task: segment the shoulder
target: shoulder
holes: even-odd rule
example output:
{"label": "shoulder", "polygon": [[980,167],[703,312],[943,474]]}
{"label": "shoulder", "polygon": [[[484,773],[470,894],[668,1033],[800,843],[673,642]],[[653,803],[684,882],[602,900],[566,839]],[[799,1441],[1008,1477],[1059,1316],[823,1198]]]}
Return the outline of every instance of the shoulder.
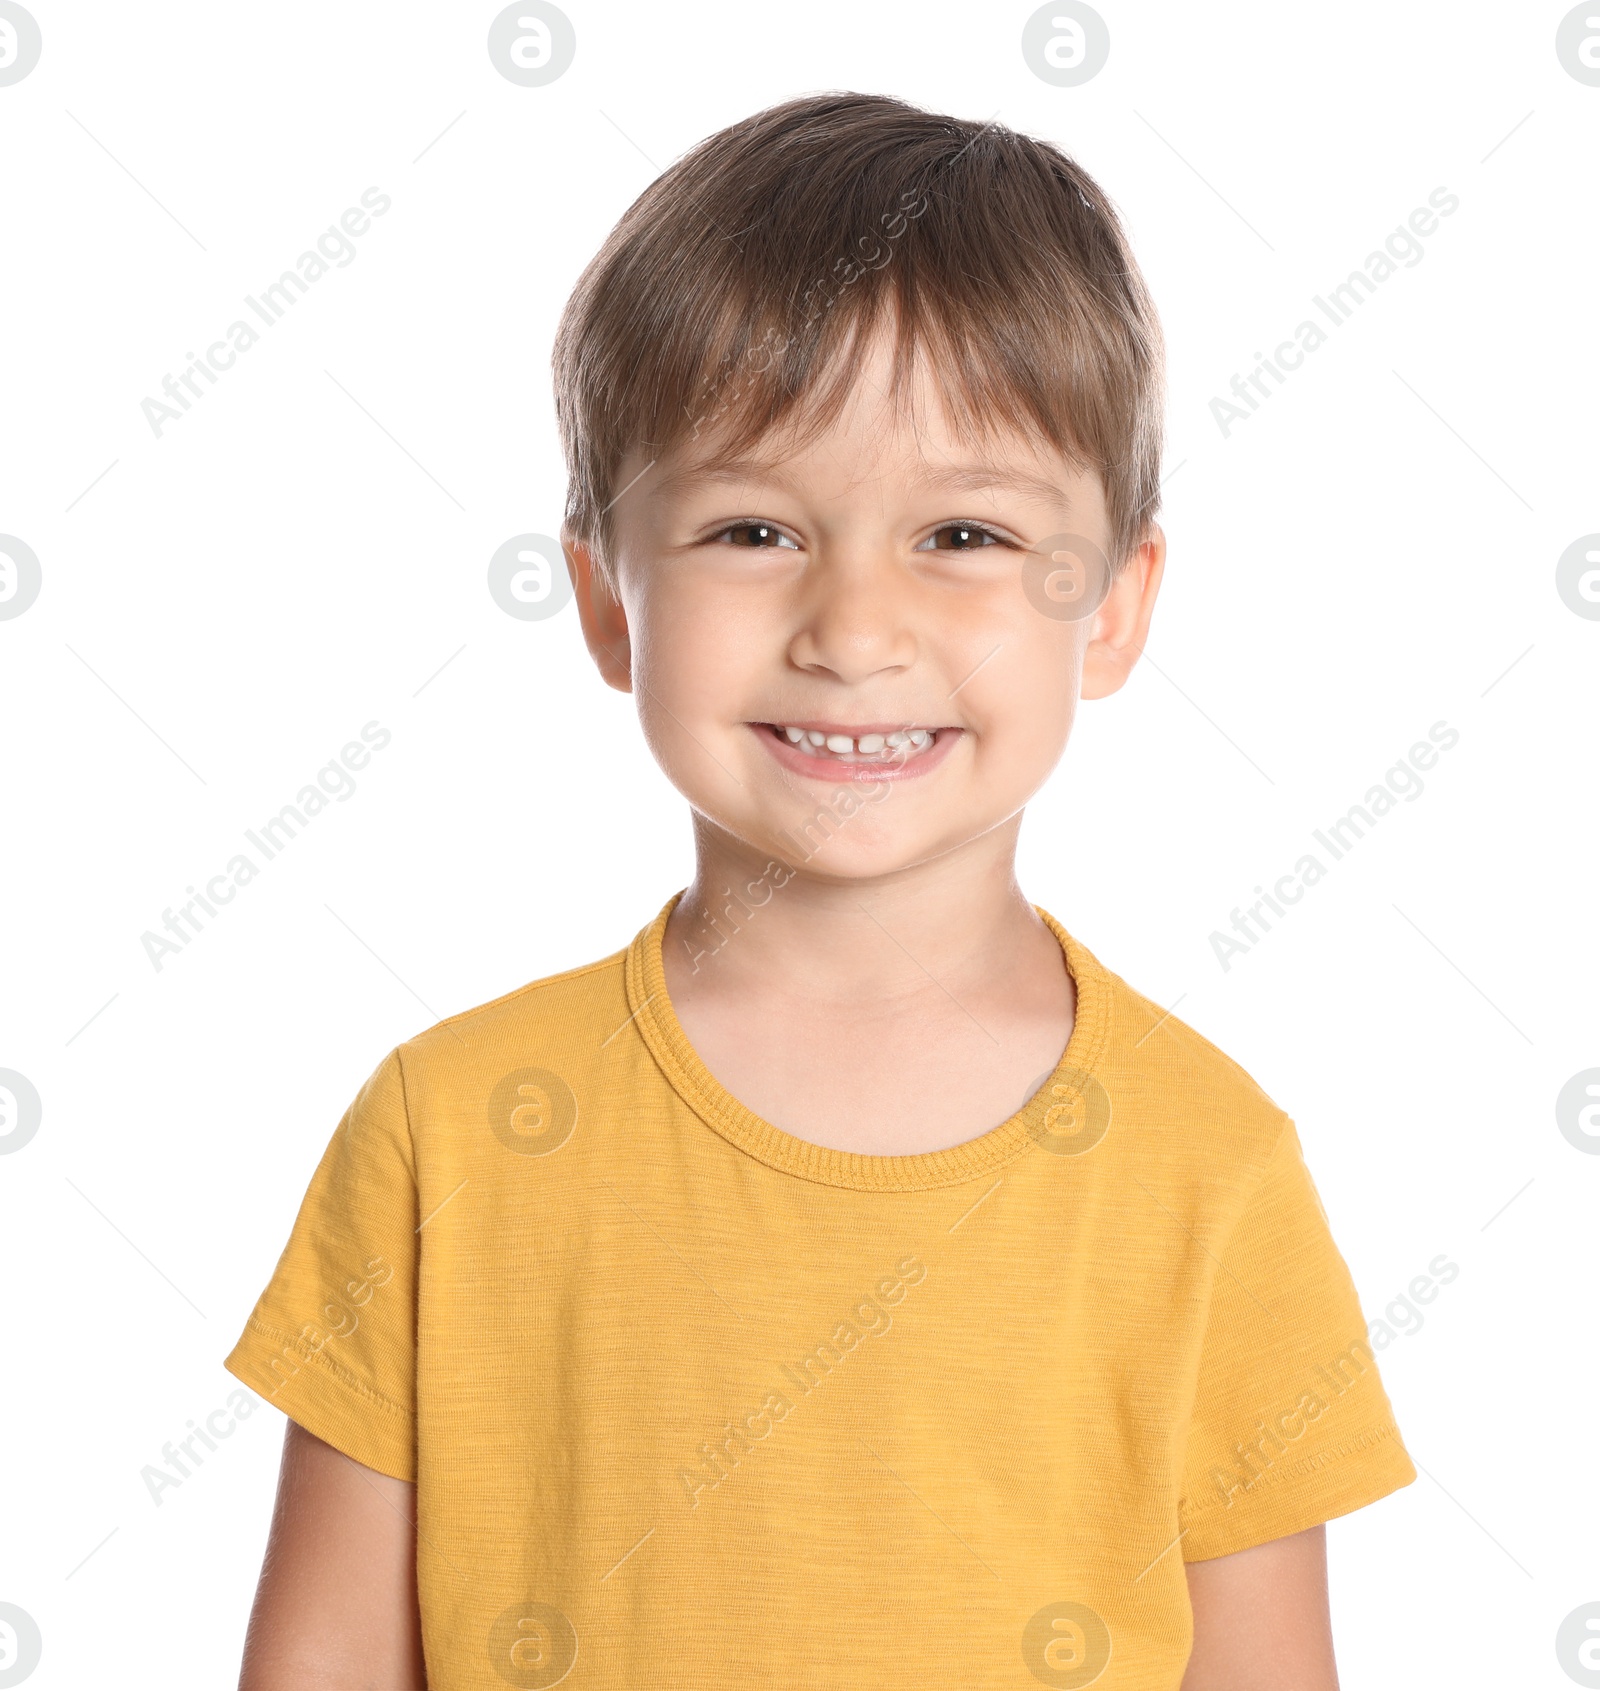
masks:
{"label": "shoulder", "polygon": [[398,1046],[393,1054],[409,1089],[480,1091],[511,1070],[529,1067],[566,1071],[578,1054],[593,1054],[628,1019],[624,948],[594,962],[534,980],[496,998],[443,1019]]}
{"label": "shoulder", "polygon": [[1241,1065],[1179,1015],[1140,992],[1073,940],[1074,963],[1084,966],[1080,999],[1096,994],[1102,1029],[1094,1072],[1111,1099],[1113,1121],[1135,1135],[1143,1147],[1174,1166],[1185,1165],[1198,1175],[1252,1184],[1293,1127],[1286,1112]]}

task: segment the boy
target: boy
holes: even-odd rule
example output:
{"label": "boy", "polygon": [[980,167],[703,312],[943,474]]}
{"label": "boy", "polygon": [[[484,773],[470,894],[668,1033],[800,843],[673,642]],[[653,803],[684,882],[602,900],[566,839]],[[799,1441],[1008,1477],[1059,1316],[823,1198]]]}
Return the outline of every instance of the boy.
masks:
{"label": "boy", "polygon": [[1117,218],[1094,181],[1049,144],[878,97],[836,93],[781,104],[708,139],[644,191],[577,285],[555,345],[556,394],[572,482],[563,539],[587,645],[608,684],[634,692],[649,747],[693,811],[696,876],[624,950],[452,1018],[391,1050],[356,1096],[317,1169],[286,1250],[227,1365],[291,1416],[277,1508],[246,1651],[244,1691],[316,1687],[1113,1687],[1120,1691],[1329,1691],[1335,1686],[1321,1525],[1414,1479],[1291,1120],[1217,1049],[1128,986],[1019,891],[1012,865],[1023,808],[1062,754],[1078,700],[1115,692],[1142,650],[1160,579],[1161,334]]}

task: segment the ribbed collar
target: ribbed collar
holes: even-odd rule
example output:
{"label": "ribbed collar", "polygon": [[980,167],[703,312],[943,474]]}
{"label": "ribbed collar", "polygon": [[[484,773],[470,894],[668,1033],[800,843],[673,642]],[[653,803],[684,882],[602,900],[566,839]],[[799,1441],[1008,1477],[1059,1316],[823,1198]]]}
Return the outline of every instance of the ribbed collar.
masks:
{"label": "ribbed collar", "polygon": [[710,1073],[686,1036],[668,995],[662,959],[663,934],[670,914],[683,894],[680,890],[633,940],[626,954],[625,981],[635,1025],[672,1087],[711,1129],[764,1164],[797,1177],[832,1186],[869,1190],[919,1190],[957,1184],[993,1171],[1034,1145],[1044,1131],[1052,1084],[1071,1073],[1092,1075],[1104,1051],[1110,1016],[1110,993],[1106,974],[1095,958],[1042,907],[1033,907],[1060,944],[1076,991],[1075,1021],[1069,1042],[1057,1065],[1033,1096],[1009,1119],[966,1143],[933,1151],[902,1155],[871,1155],[813,1144],[772,1125],[740,1103]]}

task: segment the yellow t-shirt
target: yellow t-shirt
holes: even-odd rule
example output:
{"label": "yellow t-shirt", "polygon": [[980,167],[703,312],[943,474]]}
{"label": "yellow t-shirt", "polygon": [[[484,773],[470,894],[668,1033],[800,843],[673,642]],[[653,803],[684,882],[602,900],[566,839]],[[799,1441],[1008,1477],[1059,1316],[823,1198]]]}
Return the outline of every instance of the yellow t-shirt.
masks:
{"label": "yellow t-shirt", "polygon": [[417,1484],[417,1573],[432,1691],[505,1687],[862,1688],[1075,1686],[1177,1691],[1193,1637],[1183,1562],[1228,1554],[1352,1511],[1415,1479],[1366,1339],[1366,1324],[1288,1118],[1218,1049],[1131,989],[1042,911],[1077,984],[1077,1024],[1056,1071],[1013,1117],[965,1144],[924,1153],[877,1157],[816,1146],[765,1123],[720,1087],[685,1038],[666,992],[660,945],[673,899],[625,950],[444,1021],[386,1055],[348,1108],[314,1175],[285,1251],[226,1366],[296,1421],[363,1464]]}

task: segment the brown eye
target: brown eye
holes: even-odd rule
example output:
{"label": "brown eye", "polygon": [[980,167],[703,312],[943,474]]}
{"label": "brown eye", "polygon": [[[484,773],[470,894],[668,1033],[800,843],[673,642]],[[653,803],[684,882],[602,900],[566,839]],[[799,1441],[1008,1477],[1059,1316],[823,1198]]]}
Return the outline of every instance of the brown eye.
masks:
{"label": "brown eye", "polygon": [[794,542],[773,525],[758,521],[749,521],[731,525],[714,538],[725,536],[738,536],[732,544],[754,548],[794,547]]}
{"label": "brown eye", "polygon": [[981,549],[989,545],[1001,544],[1001,538],[991,530],[974,523],[956,522],[939,526],[929,538],[929,542],[936,542],[941,535],[951,536],[951,545],[941,546],[926,543],[918,549],[944,549],[960,551]]}

